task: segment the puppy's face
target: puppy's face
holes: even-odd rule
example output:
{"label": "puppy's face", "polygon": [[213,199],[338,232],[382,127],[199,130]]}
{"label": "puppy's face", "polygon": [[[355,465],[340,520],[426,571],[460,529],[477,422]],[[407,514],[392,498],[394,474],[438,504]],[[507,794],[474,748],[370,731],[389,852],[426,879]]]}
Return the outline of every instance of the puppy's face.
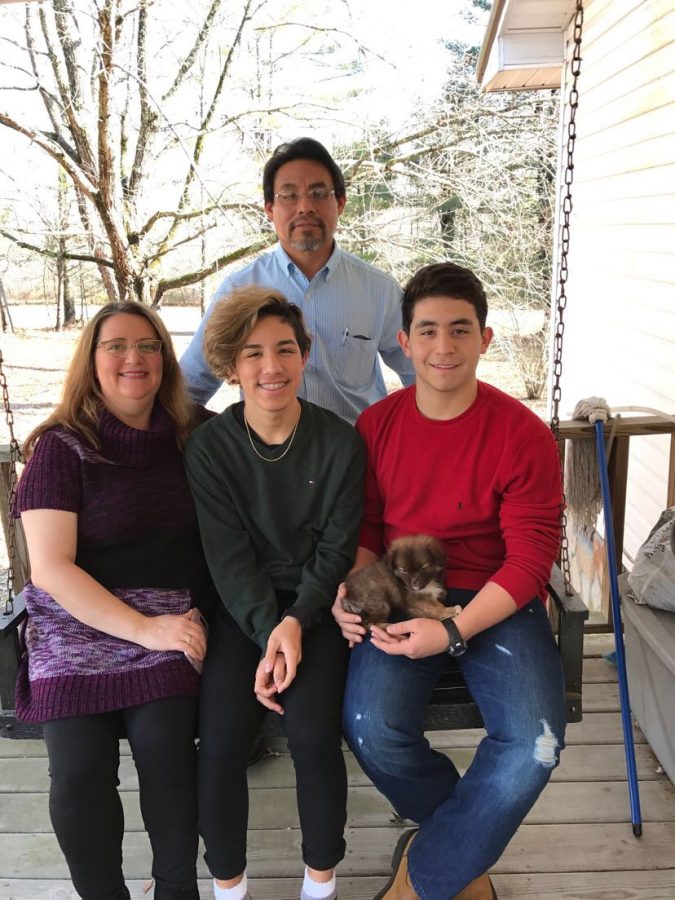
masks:
{"label": "puppy's face", "polygon": [[432,581],[437,581],[443,584],[446,564],[446,555],[443,546],[436,539],[423,535],[399,538],[392,542],[387,554],[392,571],[408,588],[414,591],[421,591]]}

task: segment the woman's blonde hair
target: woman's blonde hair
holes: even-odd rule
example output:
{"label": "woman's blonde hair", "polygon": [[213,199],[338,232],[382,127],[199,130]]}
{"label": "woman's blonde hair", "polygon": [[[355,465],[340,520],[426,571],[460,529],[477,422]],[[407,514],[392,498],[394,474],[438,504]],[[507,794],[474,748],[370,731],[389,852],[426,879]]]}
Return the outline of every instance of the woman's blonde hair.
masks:
{"label": "woman's blonde hair", "polygon": [[121,314],[133,315],[146,319],[162,342],[162,377],[157,396],[162,406],[175,422],[178,443],[181,448],[197,422],[195,406],[188,396],[169,332],[159,315],[151,309],[136,301],[111,302],[101,308],[84,328],[76,346],[65,380],[61,400],[52,414],[29,434],[23,448],[25,459],[29,458],[39,437],[47,430],[58,425],[78,433],[94,447],[100,448],[98,429],[101,410],[105,404],[96,375],[94,357],[102,324],[108,319]]}
{"label": "woman's blonde hair", "polygon": [[236,290],[224,297],[217,303],[206,324],[203,348],[205,360],[215,375],[231,384],[235,382],[234,372],[238,353],[260,319],[276,315],[291,327],[303,358],[310,352],[311,338],[306,329],[302,313],[298,306],[289,302],[283,294],[278,291],[257,285],[250,285]]}

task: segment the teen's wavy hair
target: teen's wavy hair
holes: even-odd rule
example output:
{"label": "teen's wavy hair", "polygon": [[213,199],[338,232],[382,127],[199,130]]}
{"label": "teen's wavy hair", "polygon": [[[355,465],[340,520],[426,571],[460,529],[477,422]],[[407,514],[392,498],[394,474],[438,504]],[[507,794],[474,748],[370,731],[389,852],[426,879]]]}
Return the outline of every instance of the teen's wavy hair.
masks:
{"label": "teen's wavy hair", "polygon": [[136,301],[111,302],[101,308],[84,328],[75,349],[64,383],[61,400],[53,413],[30,433],[24,444],[24,457],[29,458],[39,437],[51,427],[60,426],[76,432],[97,449],[101,447],[98,433],[100,414],[105,402],[96,376],[94,357],[102,324],[108,319],[120,314],[134,315],[146,319],[162,342],[162,379],[157,396],[161,404],[176,424],[178,447],[183,447],[190,433],[199,422],[195,406],[188,396],[169,332],[159,315],[151,309]]}
{"label": "teen's wavy hair", "polygon": [[234,372],[238,353],[257,323],[265,317],[277,316],[291,327],[303,357],[309,353],[311,346],[311,338],[306,329],[301,310],[278,291],[257,285],[250,285],[236,290],[219,300],[206,324],[203,347],[205,360],[215,376],[231,384],[236,383]]}

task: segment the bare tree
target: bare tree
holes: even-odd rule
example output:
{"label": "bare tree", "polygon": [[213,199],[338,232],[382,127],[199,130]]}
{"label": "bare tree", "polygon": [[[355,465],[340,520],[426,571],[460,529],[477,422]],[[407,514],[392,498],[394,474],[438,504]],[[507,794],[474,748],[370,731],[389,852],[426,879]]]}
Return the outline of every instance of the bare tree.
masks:
{"label": "bare tree", "polygon": [[[450,258],[474,268],[487,284],[492,306],[510,310],[511,333],[503,336],[500,347],[520,365],[527,393],[534,396],[544,387],[551,256],[557,99],[548,93],[481,95],[475,81],[476,49],[448,43],[448,81],[436,103],[418,108],[408,125],[394,129],[384,112],[355,123],[349,119],[346,95],[331,94],[333,82],[365,71],[372,54],[355,40],[339,15],[348,5],[316,0],[305,20],[292,0],[196,0],[186,8],[138,0],[55,0],[51,6],[27,7],[21,33],[11,38],[12,57],[22,62],[3,71],[10,97],[39,97],[39,112],[0,112],[0,123],[29,139],[67,175],[76,199],[78,237],[71,222],[65,259],[83,261],[98,267],[110,297],[131,296],[157,305],[169,289],[188,289],[219,269],[266,247],[273,239],[258,201],[260,168],[282,130],[295,122],[301,134],[321,128],[345,139],[331,141],[334,154],[346,174],[349,202],[341,221],[340,242],[355,253],[393,273],[401,282],[426,261]],[[49,256],[51,246],[5,224],[0,231],[22,246]],[[472,0],[477,10],[485,8],[485,0]]]}
{"label": "bare tree", "polygon": [[370,139],[342,150],[349,160],[345,167],[352,198],[347,208],[342,241],[404,280],[423,263],[449,258],[474,269],[485,283],[493,307],[508,311],[508,324],[498,343],[522,376],[527,397],[539,398],[546,384],[554,196],[558,99],[550,93],[480,94],[474,77],[475,52],[456,44],[449,46],[449,76],[445,93],[436,107],[419,113],[409,127],[392,136],[375,130]]}
{"label": "bare tree", "polygon": [[[297,63],[297,53],[321,55],[332,30],[289,19],[293,5],[263,0],[199,0],[182,8],[145,0],[52,0],[52,4],[26,5],[22,32],[4,40],[14,64],[4,64],[5,95],[25,101],[0,112],[0,124],[20,135],[54,161],[67,176],[75,193],[81,232],[78,246],[69,248],[61,258],[84,260],[98,267],[109,297],[159,303],[167,291],[194,285],[226,265],[265,248],[273,240],[259,203],[252,202],[261,161],[257,150],[268,151],[274,127],[282,116],[310,117],[310,104],[285,96],[277,103],[275,81],[283,82],[283,68]],[[3,235],[46,256],[53,253],[45,243],[31,242],[5,226]],[[255,73],[249,50],[255,44],[266,47]],[[227,163],[246,156],[234,173]]]}

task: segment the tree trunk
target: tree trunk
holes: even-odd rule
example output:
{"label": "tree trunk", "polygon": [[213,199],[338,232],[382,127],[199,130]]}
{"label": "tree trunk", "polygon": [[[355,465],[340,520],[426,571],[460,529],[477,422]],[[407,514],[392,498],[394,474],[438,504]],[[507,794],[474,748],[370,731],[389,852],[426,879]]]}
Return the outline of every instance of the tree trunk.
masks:
{"label": "tree trunk", "polygon": [[67,264],[64,265],[63,278],[63,326],[75,325],[76,321],[76,309],[72,291],[72,284]]}
{"label": "tree trunk", "polygon": [[[64,170],[60,168],[58,182],[58,218],[59,238],[58,242],[59,254],[57,261],[57,330],[61,325],[66,326],[73,325],[76,321],[75,305],[73,300],[67,260],[67,242],[66,235],[69,223],[68,180]],[[61,320],[61,302],[63,309],[63,317]]]}

